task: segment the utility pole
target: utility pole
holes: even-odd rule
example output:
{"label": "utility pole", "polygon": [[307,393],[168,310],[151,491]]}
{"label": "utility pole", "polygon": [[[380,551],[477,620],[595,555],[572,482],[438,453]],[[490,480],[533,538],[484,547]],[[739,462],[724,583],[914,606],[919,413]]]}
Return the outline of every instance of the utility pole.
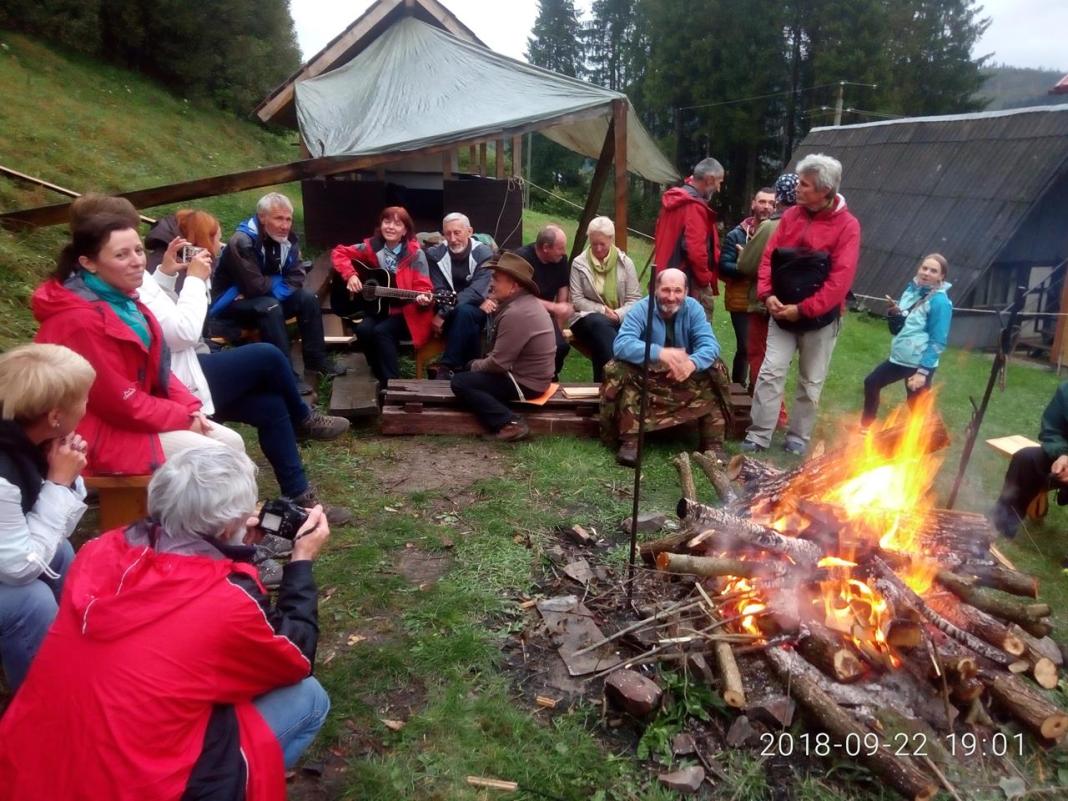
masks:
{"label": "utility pole", "polygon": [[840,81],[838,85],[837,97],[835,109],[834,126],[839,127],[841,123],[844,99],[844,91],[845,81]]}

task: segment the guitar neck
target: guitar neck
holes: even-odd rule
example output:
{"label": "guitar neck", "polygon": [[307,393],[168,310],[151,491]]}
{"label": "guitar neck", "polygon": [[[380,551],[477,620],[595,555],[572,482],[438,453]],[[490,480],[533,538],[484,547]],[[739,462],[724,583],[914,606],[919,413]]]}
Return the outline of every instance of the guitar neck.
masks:
{"label": "guitar neck", "polygon": [[373,291],[377,297],[383,297],[412,300],[420,295],[427,294],[432,294],[428,291],[405,290],[387,287],[376,286]]}

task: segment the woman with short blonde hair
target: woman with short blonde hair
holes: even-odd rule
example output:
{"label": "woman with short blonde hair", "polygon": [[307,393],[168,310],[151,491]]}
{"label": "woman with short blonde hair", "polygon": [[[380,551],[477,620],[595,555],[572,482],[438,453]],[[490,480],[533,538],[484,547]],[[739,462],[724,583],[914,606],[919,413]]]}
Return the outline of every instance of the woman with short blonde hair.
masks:
{"label": "woman with short blonde hair", "polygon": [[29,344],[0,355],[0,653],[7,682],[13,691],[19,686],[56,613],[64,575],[74,556],[69,538],[85,510],[85,491],[79,475],[86,464],[86,444],[74,431],[85,412],[89,390],[95,379],[95,371],[83,357],[61,345]]}

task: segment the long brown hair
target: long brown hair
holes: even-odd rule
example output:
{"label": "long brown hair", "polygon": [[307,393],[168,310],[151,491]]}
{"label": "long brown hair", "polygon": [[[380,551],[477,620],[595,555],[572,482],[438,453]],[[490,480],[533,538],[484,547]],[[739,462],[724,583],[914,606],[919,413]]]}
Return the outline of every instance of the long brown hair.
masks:
{"label": "long brown hair", "polygon": [[136,230],[136,225],[132,225],[128,216],[111,213],[92,214],[92,215],[71,221],[71,239],[60,252],[53,277],[61,283],[65,281],[80,268],[79,258],[83,256],[95,259],[115,231]]}
{"label": "long brown hair", "polygon": [[383,209],[380,213],[378,219],[378,224],[375,230],[375,235],[382,238],[381,224],[384,220],[391,219],[402,223],[405,227],[405,233],[401,241],[411,241],[415,239],[414,223],[413,223],[410,215],[403,206],[391,206]]}

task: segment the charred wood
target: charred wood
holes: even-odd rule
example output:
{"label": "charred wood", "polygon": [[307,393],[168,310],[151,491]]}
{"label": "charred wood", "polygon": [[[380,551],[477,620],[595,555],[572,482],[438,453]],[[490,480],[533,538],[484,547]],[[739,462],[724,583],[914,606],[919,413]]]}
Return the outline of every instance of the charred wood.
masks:
{"label": "charred wood", "polygon": [[[812,542],[795,538],[785,537],[773,529],[713,507],[682,499],[677,506],[678,516],[694,527],[713,529],[723,533],[747,545],[787,556],[796,563],[802,565],[814,565],[823,556],[820,548]],[[693,548],[706,537],[699,535],[688,543]]]}

